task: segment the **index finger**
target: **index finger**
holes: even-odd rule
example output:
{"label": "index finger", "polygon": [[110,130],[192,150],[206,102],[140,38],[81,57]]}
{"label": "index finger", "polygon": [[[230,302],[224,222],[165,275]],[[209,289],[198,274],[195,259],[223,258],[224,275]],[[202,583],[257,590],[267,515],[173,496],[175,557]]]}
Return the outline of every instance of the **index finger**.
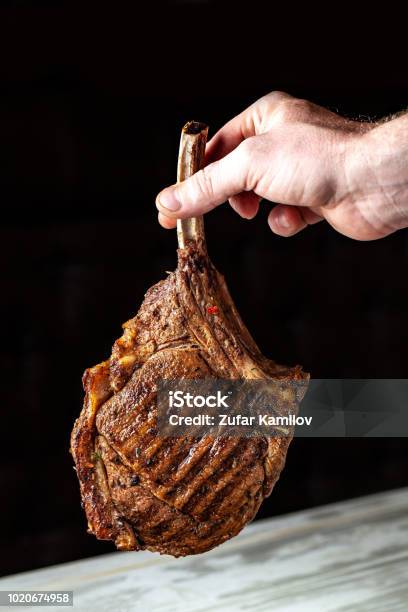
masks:
{"label": "index finger", "polygon": [[277,91],[273,91],[252,104],[239,114],[229,121],[219,130],[216,133],[208,143],[206,149],[206,165],[224,157],[232,151],[244,140],[250,137],[260,134],[264,129],[264,122],[266,118],[279,104],[283,99],[292,98],[289,94]]}
{"label": "index finger", "polygon": [[239,145],[245,138],[242,128],[242,117],[243,113],[240,114],[229,121],[219,130],[216,133],[207,144],[205,156],[205,161],[206,165],[223,158]]}

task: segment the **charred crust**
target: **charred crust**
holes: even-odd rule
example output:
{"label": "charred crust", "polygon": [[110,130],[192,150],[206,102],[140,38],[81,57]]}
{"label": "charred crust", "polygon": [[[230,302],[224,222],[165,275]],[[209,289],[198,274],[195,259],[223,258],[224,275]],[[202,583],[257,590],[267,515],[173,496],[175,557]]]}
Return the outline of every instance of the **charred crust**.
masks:
{"label": "charred crust", "polygon": [[[71,448],[80,485],[82,502],[88,519],[89,531],[99,539],[112,540],[121,551],[146,549],[176,556],[205,552],[237,534],[255,515],[262,500],[270,494],[283,468],[291,436],[284,438],[245,439],[236,447],[224,439],[215,439],[201,446],[192,440],[177,442],[166,440],[157,445],[157,429],[154,423],[155,409],[155,381],[169,372],[176,377],[274,378],[281,381],[283,391],[289,382],[299,381],[299,390],[292,402],[299,402],[306,389],[308,377],[299,366],[286,369],[263,356],[239,317],[222,277],[212,265],[202,244],[190,243],[178,250],[178,269],[148,291],[137,315],[123,325],[124,333],[115,343],[109,360],[85,371],[83,378],[85,394],[84,407],[72,431]],[[216,317],[208,313],[209,304],[217,307]],[[283,401],[282,411],[288,407]]]}

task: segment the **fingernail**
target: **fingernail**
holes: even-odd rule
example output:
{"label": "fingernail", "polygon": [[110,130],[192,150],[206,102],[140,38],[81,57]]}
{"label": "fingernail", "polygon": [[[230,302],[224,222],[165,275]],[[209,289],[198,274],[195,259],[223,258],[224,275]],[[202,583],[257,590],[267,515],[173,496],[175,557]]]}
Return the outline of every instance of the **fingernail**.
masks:
{"label": "fingernail", "polygon": [[281,211],[277,216],[277,222],[280,227],[285,229],[289,229],[291,226],[290,222],[288,220],[286,215],[284,211]]}
{"label": "fingernail", "polygon": [[181,208],[181,204],[176,197],[174,191],[170,189],[171,190],[166,190],[161,192],[157,197],[156,201],[157,205],[170,211],[176,211]]}

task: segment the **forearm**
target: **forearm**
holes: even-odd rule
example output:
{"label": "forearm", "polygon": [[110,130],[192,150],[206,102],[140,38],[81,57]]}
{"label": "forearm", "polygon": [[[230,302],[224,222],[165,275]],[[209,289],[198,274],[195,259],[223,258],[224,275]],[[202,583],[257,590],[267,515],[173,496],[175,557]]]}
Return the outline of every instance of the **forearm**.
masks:
{"label": "forearm", "polygon": [[371,204],[386,223],[392,230],[408,227],[408,113],[393,120],[381,123],[361,136],[360,146],[356,147],[356,153],[354,161],[357,169],[354,174],[355,183],[358,187],[356,196],[361,200]]}

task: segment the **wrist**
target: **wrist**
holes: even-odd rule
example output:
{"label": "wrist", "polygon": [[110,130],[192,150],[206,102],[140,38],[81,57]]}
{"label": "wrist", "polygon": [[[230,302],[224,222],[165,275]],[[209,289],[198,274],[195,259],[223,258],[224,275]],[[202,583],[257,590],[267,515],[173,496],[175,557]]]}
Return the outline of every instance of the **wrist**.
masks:
{"label": "wrist", "polygon": [[352,200],[357,203],[362,214],[370,216],[370,220],[389,233],[408,226],[408,149],[407,132],[403,135],[399,126],[392,122],[381,124],[351,138],[349,144],[349,152],[346,160],[347,174],[350,179]]}

